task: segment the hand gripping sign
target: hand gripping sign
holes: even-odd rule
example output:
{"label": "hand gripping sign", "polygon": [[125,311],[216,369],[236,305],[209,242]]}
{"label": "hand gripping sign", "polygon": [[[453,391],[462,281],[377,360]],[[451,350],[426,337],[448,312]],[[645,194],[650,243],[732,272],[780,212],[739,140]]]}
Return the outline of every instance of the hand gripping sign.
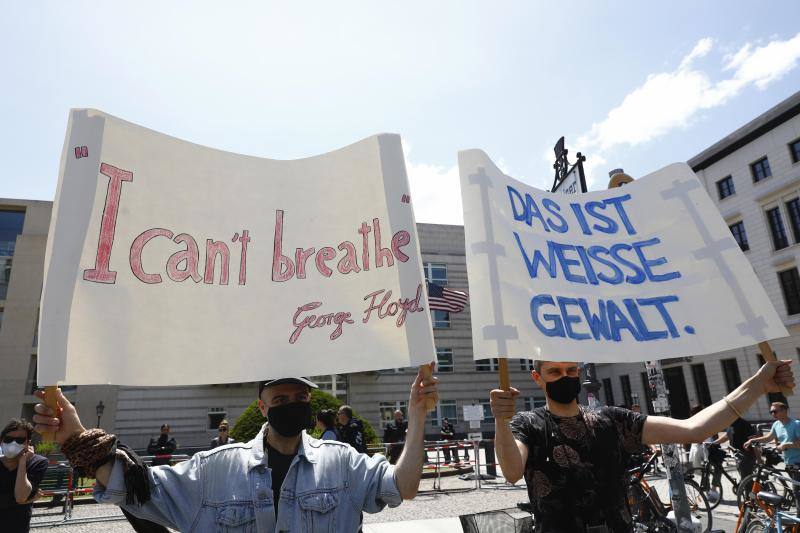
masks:
{"label": "hand gripping sign", "polygon": [[628,362],[712,353],[786,336],[787,331],[750,265],[698,179],[686,164],[674,164],[620,188],[571,196],[542,192],[504,175],[481,150],[472,150],[459,153],[475,359],[494,357],[533,358],[559,361]]}
{"label": "hand gripping sign", "polygon": [[337,373],[419,365],[435,358],[416,229],[399,135],[378,135],[331,153],[292,161],[271,160],[223,152],[172,138],[93,110],[71,111],[47,248],[39,343],[39,384],[183,385],[250,381],[296,375]]}

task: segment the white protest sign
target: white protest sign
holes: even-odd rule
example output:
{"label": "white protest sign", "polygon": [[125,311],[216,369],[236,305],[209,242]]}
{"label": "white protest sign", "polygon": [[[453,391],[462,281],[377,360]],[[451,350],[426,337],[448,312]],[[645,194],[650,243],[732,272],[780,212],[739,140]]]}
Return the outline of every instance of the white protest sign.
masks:
{"label": "white protest sign", "polygon": [[712,353],[786,336],[787,332],[755,274],[698,179],[686,164],[674,164],[620,188],[577,195],[552,194],[532,188],[503,174],[481,150],[461,151],[459,158],[475,360],[491,356],[589,362],[628,362]]}
{"label": "white protest sign", "polygon": [[93,110],[74,110],[70,117],[47,248],[39,343],[39,384],[178,385],[251,381],[296,375],[325,374],[413,366],[435,359],[417,236],[400,139],[397,135],[376,135],[339,150],[306,159],[279,161],[228,153],[179,140]]}
{"label": "white protest sign", "polygon": [[482,405],[463,405],[463,419],[466,421],[476,421],[481,422],[484,418],[484,409]]}

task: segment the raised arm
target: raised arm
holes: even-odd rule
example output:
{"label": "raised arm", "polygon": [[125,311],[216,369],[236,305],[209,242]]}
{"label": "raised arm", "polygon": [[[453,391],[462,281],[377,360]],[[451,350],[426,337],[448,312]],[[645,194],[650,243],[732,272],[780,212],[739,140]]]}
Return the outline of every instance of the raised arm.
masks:
{"label": "raised arm", "polygon": [[764,394],[771,392],[778,392],[783,388],[794,388],[794,377],[790,367],[791,361],[775,361],[764,364],[758,372],[721,400],[686,420],[678,420],[666,417],[650,416],[646,420],[642,437],[643,442],[647,444],[668,443],[688,443],[699,442],[711,435],[723,430],[739,416],[743,417],[749,408]]}
{"label": "raised arm", "polygon": [[510,427],[509,423],[516,411],[515,400],[519,393],[518,389],[512,388],[508,391],[497,389],[490,391],[490,404],[495,421],[495,451],[505,479],[510,483],[514,483],[523,477],[528,454],[528,446],[515,438]]}
{"label": "raised arm", "polygon": [[[433,377],[428,380],[423,378],[423,371],[421,367],[412,386],[408,407],[409,417],[404,449],[399,458],[395,467],[395,478],[399,492],[404,500],[413,499],[416,495],[419,487],[425,454],[424,449],[424,437],[425,421],[427,413],[426,403],[428,399],[433,399],[434,403],[438,400],[437,378]],[[432,371],[435,365],[431,362]]]}

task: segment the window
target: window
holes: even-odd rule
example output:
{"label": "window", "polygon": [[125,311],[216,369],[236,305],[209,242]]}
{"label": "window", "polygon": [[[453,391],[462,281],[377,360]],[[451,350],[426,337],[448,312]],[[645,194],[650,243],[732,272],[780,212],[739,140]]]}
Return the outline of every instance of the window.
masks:
{"label": "window", "polygon": [[652,395],[650,391],[649,378],[648,380],[647,372],[641,372],[640,377],[645,398],[646,402],[647,414],[653,414],[654,410],[652,400]]}
{"label": "window", "polygon": [[400,401],[388,402],[384,401],[379,403],[380,418],[382,426],[386,426],[394,421],[394,412],[397,410],[403,411],[404,417],[407,417],[407,401]]}
{"label": "window", "polygon": [[336,397],[342,397],[347,395],[347,383],[345,375],[330,375],[310,376],[309,379],[318,385],[320,389]]}
{"label": "window", "polygon": [[494,423],[495,420],[491,411],[490,401],[486,399],[482,399],[478,402],[483,408],[484,423]]}
{"label": "window", "polygon": [[741,384],[741,378],[739,372],[737,360],[733,358],[731,359],[726,359],[721,361],[722,368],[727,390],[727,392],[731,392]]}
{"label": "window", "polygon": [[[34,331],[32,346],[34,348],[38,347],[38,336],[39,314],[40,310],[37,310],[37,319]],[[2,310],[0,310],[0,324],[2,320]]]}
{"label": "window", "polygon": [[546,405],[546,401],[545,397],[541,396],[537,396],[533,397],[528,397],[524,398],[524,406],[526,411],[530,411],[538,407],[544,406]]}
{"label": "window", "polygon": [[534,360],[532,359],[520,359],[520,370],[529,372],[534,369]]}
{"label": "window", "polygon": [[22,233],[24,223],[25,211],[13,210],[0,210],[0,256],[10,257],[14,255],[14,250],[16,242],[17,236]]}
{"label": "window", "polygon": [[778,272],[778,275],[784,298],[788,315],[792,315],[800,313],[800,276],[797,267]]}
{"label": "window", "polygon": [[30,358],[29,365],[26,382],[25,394],[32,394],[38,389],[37,382],[38,371],[37,366],[37,355],[32,354]]}
{"label": "window", "polygon": [[758,182],[771,176],[771,171],[767,156],[750,165],[753,179],[754,182]]}
{"label": "window", "polygon": [[795,243],[800,243],[800,199],[795,198],[786,203],[786,207]]}
{"label": "window", "polygon": [[475,361],[475,370],[479,372],[489,372],[498,370],[498,361],[497,357],[492,359],[480,359]]}
{"label": "window", "polygon": [[782,219],[778,206],[766,211],[774,248],[776,251],[785,248],[789,245],[788,238]]}
{"label": "window", "polygon": [[437,362],[437,366],[436,370],[440,372],[453,372],[454,365],[453,362],[453,352],[452,348],[442,348],[436,347]]}
{"label": "window", "polygon": [[442,310],[432,310],[431,312],[433,327],[434,329],[449,328],[450,326],[450,312]]}
{"label": "window", "polygon": [[447,269],[447,265],[442,263],[424,263],[423,266],[426,281],[434,283],[441,286],[446,286],[448,282]]}
{"label": "window", "polygon": [[209,408],[208,415],[208,430],[217,430],[221,422],[225,419],[227,414],[225,409],[220,407],[213,408]]}
{"label": "window", "polygon": [[800,162],[800,139],[798,139],[789,144],[789,148],[791,157],[793,163],[797,163]]}
{"label": "window", "polygon": [[744,225],[742,221],[740,221],[728,226],[733,236],[739,245],[742,251],[746,251],[749,250],[749,245]]}
{"label": "window", "polygon": [[620,380],[622,389],[623,399],[626,407],[630,407],[633,403],[630,380],[628,375],[621,375]]}
{"label": "window", "polygon": [[614,392],[613,394],[612,382],[610,378],[604,378],[602,381],[604,394],[606,403],[606,405],[611,406],[615,406]]}
{"label": "window", "polygon": [[704,407],[708,407],[712,404],[710,391],[707,379],[705,368],[703,363],[691,365],[691,369],[697,398],[698,402]]}
{"label": "window", "polygon": [[733,181],[730,175],[716,182],[720,201],[721,200],[735,194],[735,189]]}
{"label": "window", "polygon": [[0,300],[5,300],[7,296],[7,292],[10,279],[12,264],[12,260],[9,256],[4,258],[0,258]]}
{"label": "window", "polygon": [[441,400],[434,410],[430,414],[430,422],[432,426],[437,427],[441,425],[441,418],[447,418],[454,425],[457,421],[457,409],[455,400]]}

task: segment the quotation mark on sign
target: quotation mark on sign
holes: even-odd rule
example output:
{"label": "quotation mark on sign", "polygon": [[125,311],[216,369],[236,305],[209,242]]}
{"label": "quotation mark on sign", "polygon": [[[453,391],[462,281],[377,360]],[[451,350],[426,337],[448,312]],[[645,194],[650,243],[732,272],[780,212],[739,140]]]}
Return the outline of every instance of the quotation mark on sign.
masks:
{"label": "quotation mark on sign", "polygon": [[83,157],[88,157],[88,147],[86,146],[81,146],[79,147],[75,147],[74,150],[75,156],[78,160],[79,159]]}
{"label": "quotation mark on sign", "polygon": [[403,194],[401,198],[401,202],[406,204],[410,203],[410,196],[411,195]]}

